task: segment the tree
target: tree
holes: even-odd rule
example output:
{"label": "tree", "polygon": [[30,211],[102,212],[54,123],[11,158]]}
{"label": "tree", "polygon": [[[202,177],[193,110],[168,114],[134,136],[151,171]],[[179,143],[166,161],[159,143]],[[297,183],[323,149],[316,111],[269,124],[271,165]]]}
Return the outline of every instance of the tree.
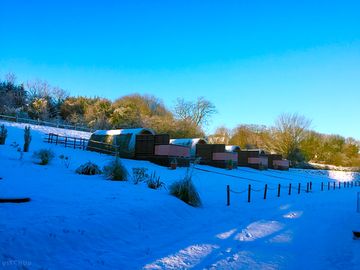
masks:
{"label": "tree", "polygon": [[244,149],[253,149],[260,148],[268,150],[268,143],[270,140],[270,133],[267,127],[262,125],[240,125],[232,131],[232,135],[229,141],[230,144],[237,145]]}
{"label": "tree", "polygon": [[199,97],[196,102],[186,101],[182,98],[178,98],[175,105],[174,112],[177,119],[193,122],[196,126],[202,127],[208,124],[212,117],[217,111],[215,105],[203,97]]}
{"label": "tree", "polygon": [[219,126],[215,131],[213,135],[210,135],[208,139],[209,143],[218,144],[229,144],[229,141],[231,137],[231,131],[227,128],[224,126]]}
{"label": "tree", "polygon": [[311,126],[311,121],[304,117],[295,113],[296,114],[282,114],[276,119],[275,126],[272,131],[272,141],[269,146],[276,151],[275,152],[282,154],[286,158],[295,162],[304,160],[304,156],[301,155],[300,146],[306,135],[306,130]]}

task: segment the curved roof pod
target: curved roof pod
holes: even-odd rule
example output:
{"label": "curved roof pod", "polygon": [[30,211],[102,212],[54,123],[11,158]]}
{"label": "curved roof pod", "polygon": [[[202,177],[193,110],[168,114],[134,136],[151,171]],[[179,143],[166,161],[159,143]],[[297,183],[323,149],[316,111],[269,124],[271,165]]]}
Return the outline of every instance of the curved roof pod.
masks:
{"label": "curved roof pod", "polygon": [[229,145],[225,146],[226,153],[227,152],[237,152],[241,151],[241,148],[239,146],[235,145]]}
{"label": "curved roof pod", "polygon": [[205,139],[201,138],[183,138],[179,139],[172,139],[170,140],[170,144],[179,145],[190,147],[190,153],[191,157],[195,157],[196,155],[196,145],[199,144],[207,144],[207,142]]}
{"label": "curved roof pod", "polygon": [[[129,153],[132,157],[135,153],[136,135],[155,135],[155,131],[151,129],[145,128],[133,128],[129,129],[105,130],[98,130],[93,133],[90,138],[89,142],[90,146],[89,148],[95,151],[100,150],[99,148],[103,148],[100,146],[106,144],[111,144],[115,146],[121,146],[128,149],[124,150]],[[128,135],[128,140],[125,140],[126,146],[124,144],[121,140],[116,140],[122,135]],[[115,138],[109,141],[108,138]],[[90,145],[95,143],[95,146]],[[100,152],[102,151],[97,151]]]}

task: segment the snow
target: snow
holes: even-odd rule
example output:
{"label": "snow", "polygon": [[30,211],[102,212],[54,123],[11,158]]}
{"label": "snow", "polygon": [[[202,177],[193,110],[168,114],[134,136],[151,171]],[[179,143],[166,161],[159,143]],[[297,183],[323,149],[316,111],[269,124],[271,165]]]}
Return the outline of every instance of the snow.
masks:
{"label": "snow", "polygon": [[[194,170],[193,179],[203,201],[203,208],[192,208],[169,194],[167,189],[151,190],[144,184],[135,185],[131,182],[114,182],[105,180],[102,176],[83,176],[75,174],[75,168],[89,160],[101,166],[112,160],[110,156],[43,143],[44,134],[51,132],[77,137],[89,138],[91,133],[33,126],[30,153],[25,153],[23,159],[19,161],[19,153],[11,145],[14,141],[23,145],[23,124],[0,122],[8,126],[8,137],[6,145],[0,147],[0,197],[31,197],[32,202],[20,204],[0,204],[0,269],[305,269],[358,269],[360,264],[359,242],[352,239],[352,230],[360,228],[360,214],[356,213],[356,200],[359,187],[348,188],[320,191],[320,182],[360,180],[359,174],[342,172],[301,170],[279,171],[259,171],[242,167],[231,171],[198,165],[199,170]],[[146,161],[121,159],[130,173],[134,167],[145,167],[151,172],[155,171],[168,186],[185,175],[186,169],[169,170]],[[50,147],[57,155],[48,166],[36,165],[32,159],[32,151]],[[287,187],[290,182],[295,186],[300,182],[303,189],[309,181],[313,181],[313,192],[287,195]],[[269,185],[268,198],[264,200],[262,191],[252,193],[251,203],[247,202],[247,188],[249,183],[256,190],[262,190],[265,184]],[[240,194],[231,193],[231,206],[226,207],[226,185],[230,185],[232,190],[244,192]],[[59,158],[61,154],[69,156],[71,160],[70,167],[66,168]],[[280,182],[282,188],[281,197],[277,198],[275,189]]]}
{"label": "snow", "polygon": [[137,128],[135,129],[126,129],[108,130],[98,130],[93,133],[96,135],[112,135],[129,134],[143,134],[145,131],[151,133],[151,134],[155,134],[154,130],[142,128]]}

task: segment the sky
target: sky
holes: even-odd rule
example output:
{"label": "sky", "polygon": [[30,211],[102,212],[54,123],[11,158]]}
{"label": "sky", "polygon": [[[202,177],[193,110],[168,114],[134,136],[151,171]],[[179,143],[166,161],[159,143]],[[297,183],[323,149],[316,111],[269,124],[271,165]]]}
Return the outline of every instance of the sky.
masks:
{"label": "sky", "polygon": [[217,126],[224,125],[232,129],[239,124],[272,125],[280,113],[298,113],[312,120],[312,128],[319,132],[360,138],[360,1],[280,1],[181,0],[163,1],[158,0],[138,1],[34,1],[0,0],[0,79],[8,72],[16,73],[19,82],[42,79],[67,90],[73,95],[102,96],[113,100],[130,93],[152,94],[162,99],[170,109],[178,97],[191,101],[202,95],[215,104],[218,112],[206,130],[210,134]]}

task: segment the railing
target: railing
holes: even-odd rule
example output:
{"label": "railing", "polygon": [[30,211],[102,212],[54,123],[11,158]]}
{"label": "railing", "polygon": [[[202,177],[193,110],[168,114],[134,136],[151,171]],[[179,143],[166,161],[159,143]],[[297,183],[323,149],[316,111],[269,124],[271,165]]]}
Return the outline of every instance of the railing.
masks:
{"label": "railing", "polygon": [[352,181],[348,182],[321,182],[318,189],[315,191],[313,188],[313,182],[306,182],[306,187],[302,187],[301,182],[296,185],[292,185],[290,182],[289,185],[283,186],[280,184],[271,187],[265,184],[264,188],[254,189],[250,183],[247,188],[239,191],[231,189],[229,185],[227,185],[226,190],[226,196],[227,206],[230,206],[231,193],[239,195],[243,194],[247,194],[247,202],[250,203],[252,196],[252,192],[263,192],[263,198],[265,201],[268,197],[268,191],[275,191],[275,196],[280,198],[281,194],[289,196],[293,194],[300,194],[301,192],[306,193],[313,193],[317,191],[323,192],[327,190],[329,191],[333,190],[348,189],[346,188],[360,187],[360,181]]}
{"label": "railing", "polygon": [[73,137],[65,136],[60,135],[52,133],[49,133],[45,139],[44,138],[44,142],[51,143],[49,144],[61,145],[67,148],[67,147],[77,149],[86,150],[87,145],[88,143],[88,139],[82,138]]}
{"label": "railing", "polygon": [[87,132],[92,132],[93,130],[87,127],[75,125],[71,125],[58,122],[53,122],[38,120],[31,119],[27,118],[23,118],[15,116],[4,115],[0,115],[0,119],[11,122],[15,122],[29,124],[42,126],[46,126],[60,128],[72,130],[75,130]]}

